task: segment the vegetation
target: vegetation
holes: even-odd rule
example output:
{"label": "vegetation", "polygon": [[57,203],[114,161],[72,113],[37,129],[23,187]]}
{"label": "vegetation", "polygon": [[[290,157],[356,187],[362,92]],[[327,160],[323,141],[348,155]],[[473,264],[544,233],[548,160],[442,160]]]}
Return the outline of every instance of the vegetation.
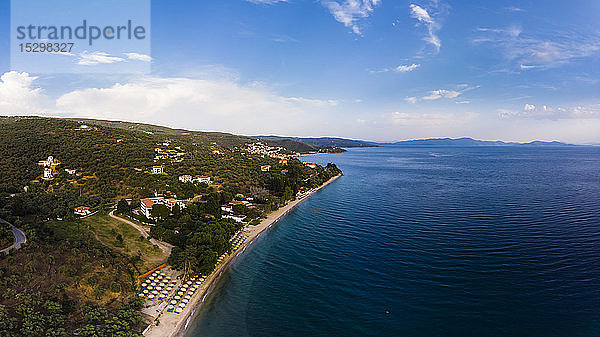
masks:
{"label": "vegetation", "polygon": [[[253,206],[236,205],[232,212],[254,225],[267,213],[294,199],[298,193],[316,187],[341,172],[334,164],[311,168],[294,158],[284,161],[271,157],[244,153],[245,144],[255,140],[228,134],[195,132],[141,124],[103,121],[55,119],[32,117],[0,117],[0,217],[25,230],[28,242],[23,248],[0,260],[0,336],[60,336],[77,334],[81,336],[138,336],[142,323],[138,302],[134,300],[137,285],[136,276],[168,258],[135,229],[107,215],[111,209],[137,223],[152,223],[150,236],[175,245],[167,262],[186,273],[207,273],[213,270],[218,257],[231,249],[230,238],[241,226],[238,222],[221,217],[221,206],[233,200],[253,199]],[[173,196],[194,201],[184,209],[157,206],[152,209],[153,220],[133,211],[141,199],[155,195]],[[42,180],[43,167],[37,163],[51,155],[61,163],[52,167],[53,179]],[[214,181],[211,185],[178,181],[181,175],[208,175]],[[73,214],[73,207],[86,206],[98,211],[96,215],[81,219]],[[165,174],[150,174],[152,165],[164,165]],[[269,173],[260,171],[261,165],[271,165]],[[7,235],[5,228],[0,226],[0,240]]]}
{"label": "vegetation", "polygon": [[[59,232],[42,222],[29,221],[25,224],[17,223],[27,233],[28,243],[22,249],[0,260],[0,336],[70,336],[75,332],[80,332],[79,336],[113,336],[112,331],[120,331],[123,336],[139,336],[134,331],[139,330],[142,321],[138,310],[139,304],[129,303],[132,291],[135,287],[136,272],[129,260],[125,257],[106,247],[88,235],[79,221],[80,229],[72,228],[68,231]],[[101,322],[90,318],[89,312],[90,308],[97,308],[119,318],[119,325],[109,319]],[[86,334],[86,331],[96,331],[96,334]]]}
{"label": "vegetation", "polygon": [[14,238],[11,230],[9,225],[5,224],[7,223],[0,222],[0,249],[2,249],[6,248],[12,244],[14,240]]}

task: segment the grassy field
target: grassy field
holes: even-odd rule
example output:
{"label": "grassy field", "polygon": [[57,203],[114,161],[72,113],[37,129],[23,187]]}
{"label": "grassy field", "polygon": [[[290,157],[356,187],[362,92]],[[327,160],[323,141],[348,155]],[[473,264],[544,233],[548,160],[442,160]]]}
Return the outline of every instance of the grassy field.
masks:
{"label": "grassy field", "polygon": [[65,221],[56,223],[55,230],[66,231],[76,230],[79,231],[83,230],[87,231],[103,244],[108,247],[128,256],[132,257],[139,256],[141,261],[135,265],[143,272],[165,262],[167,257],[161,249],[155,246],[150,242],[142,237],[141,233],[129,225],[119,221],[111,217],[105,213],[99,213],[90,217],[82,219],[80,225]]}

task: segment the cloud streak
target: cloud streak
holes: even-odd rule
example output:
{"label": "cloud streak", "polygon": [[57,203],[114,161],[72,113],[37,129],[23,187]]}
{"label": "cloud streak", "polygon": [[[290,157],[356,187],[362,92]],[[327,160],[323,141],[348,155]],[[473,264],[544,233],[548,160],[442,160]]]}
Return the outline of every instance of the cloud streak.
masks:
{"label": "cloud streak", "polygon": [[323,6],[325,6],[338,22],[351,29],[354,34],[363,35],[357,21],[361,19],[369,17],[376,7],[381,4],[381,0],[352,0],[336,1],[322,0],[321,2]]}
{"label": "cloud streak", "polygon": [[436,33],[439,28],[439,24],[434,20],[426,9],[422,7],[415,4],[410,4],[410,16],[418,21],[418,24],[422,24],[426,26],[428,31],[428,35],[423,39],[427,42],[433,45],[436,51],[439,52],[441,47],[441,41]]}
{"label": "cloud streak", "polygon": [[539,68],[546,69],[556,67],[584,58],[600,54],[600,32],[588,31],[584,32],[570,31],[552,31],[551,36],[545,37],[525,33],[520,26],[513,26],[505,28],[493,28],[481,27],[477,28],[478,36],[470,40],[474,44],[500,50],[503,56],[521,70],[527,70]]}
{"label": "cloud streak", "polygon": [[[465,84],[462,84],[457,86],[459,88],[458,90],[446,89],[440,89],[429,91],[428,94],[423,96],[419,98],[414,96],[412,97],[406,97],[405,101],[409,103],[414,104],[421,100],[430,101],[438,100],[443,99],[454,99],[458,97],[464,93],[471,90],[478,88],[478,86],[472,87]],[[455,102],[455,103],[460,104],[469,104],[471,101],[464,100]]]}
{"label": "cloud streak", "polygon": [[400,65],[394,68],[386,68],[379,70],[370,71],[372,74],[389,72],[404,73],[413,71],[420,67],[420,64],[418,64],[412,63],[414,64],[406,65]]}

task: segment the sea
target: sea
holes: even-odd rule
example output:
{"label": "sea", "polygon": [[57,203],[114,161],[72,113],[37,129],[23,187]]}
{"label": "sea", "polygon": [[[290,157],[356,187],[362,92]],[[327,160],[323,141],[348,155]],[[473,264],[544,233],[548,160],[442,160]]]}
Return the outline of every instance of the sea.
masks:
{"label": "sea", "polygon": [[334,163],[345,172],[343,176],[302,202],[240,254],[206,298],[187,330],[186,337],[214,336],[600,336],[600,147],[403,147],[385,147],[352,149],[345,153],[306,156],[304,160],[321,164]]}

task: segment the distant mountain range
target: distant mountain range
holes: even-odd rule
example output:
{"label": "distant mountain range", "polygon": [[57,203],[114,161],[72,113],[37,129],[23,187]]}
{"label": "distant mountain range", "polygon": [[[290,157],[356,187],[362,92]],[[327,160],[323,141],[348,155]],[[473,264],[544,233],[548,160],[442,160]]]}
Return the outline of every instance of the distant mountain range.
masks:
{"label": "distant mountain range", "polygon": [[473,138],[462,137],[464,138],[438,138],[422,139],[401,141],[392,143],[387,143],[384,145],[405,146],[409,147],[416,146],[441,146],[454,147],[477,146],[577,146],[575,145],[554,141],[549,142],[541,141],[534,141],[526,143],[495,141],[488,141],[472,139]]}

